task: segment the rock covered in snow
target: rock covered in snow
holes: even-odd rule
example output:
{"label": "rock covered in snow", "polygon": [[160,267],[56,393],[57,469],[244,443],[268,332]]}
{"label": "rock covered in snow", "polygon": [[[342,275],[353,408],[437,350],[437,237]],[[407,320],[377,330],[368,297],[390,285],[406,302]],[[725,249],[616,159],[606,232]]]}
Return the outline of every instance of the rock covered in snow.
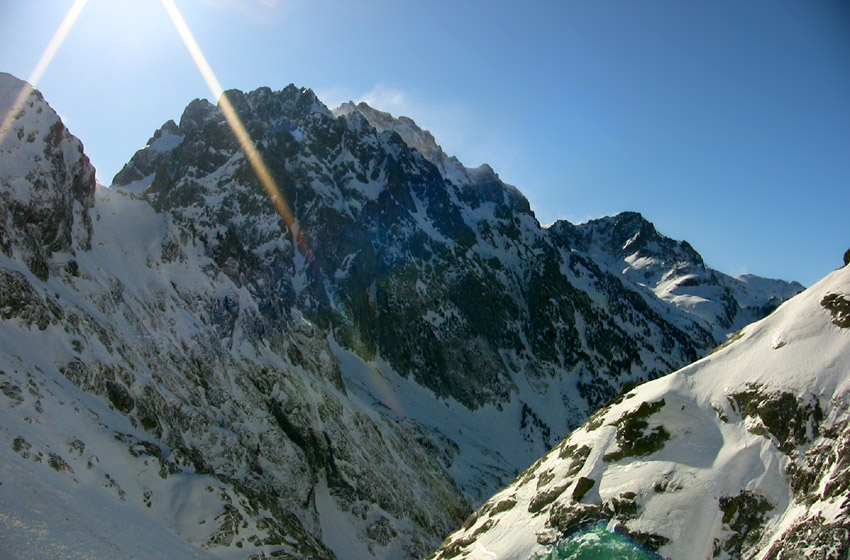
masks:
{"label": "rock covered in snow", "polygon": [[69,132],[55,112],[32,86],[8,74],[0,73],[0,113],[8,124],[0,132],[0,251],[8,257],[20,259],[38,278],[45,280],[58,266],[73,266],[72,261],[56,262],[50,258],[57,252],[74,252],[88,247],[91,234],[91,224],[87,210],[92,206],[95,184],[95,172],[83,150],[82,143]]}
{"label": "rock covered in snow", "polygon": [[850,296],[850,267],[842,268],[780,307],[769,317],[748,326],[711,355],[675,373],[624,392],[482,506],[431,558],[498,559],[550,558],[576,548],[586,531],[598,533],[600,524],[665,558],[799,558],[836,559],[850,556],[850,336],[833,303]]}
{"label": "rock covered in snow", "polygon": [[[178,555],[203,556],[202,548],[222,557],[409,558],[425,555],[479,503],[616,393],[623,383],[656,378],[701,356],[715,345],[714,324],[675,316],[676,307],[630,284],[589,255],[538,224],[525,198],[486,166],[471,170],[451,161],[416,124],[360,107],[334,116],[310,90],[289,86],[280,91],[226,92],[298,223],[282,221],[218,108],[203,99],[191,102],[178,122],[166,122],[115,178],[112,188],[93,186],[93,172],[79,146],[36,95],[16,125],[18,143],[3,153],[3,171],[24,170],[1,183],[4,251],[0,258],[0,401],[3,483],[4,524],[31,528],[51,499],[80,515],[81,523],[51,517],[53,532],[39,542],[46,557],[69,535],[92,556],[135,556],[134,547],[161,556],[145,536],[161,531],[165,543],[183,542]],[[23,551],[33,534],[12,529],[14,550]],[[49,212],[44,222],[15,218],[29,212]]]}

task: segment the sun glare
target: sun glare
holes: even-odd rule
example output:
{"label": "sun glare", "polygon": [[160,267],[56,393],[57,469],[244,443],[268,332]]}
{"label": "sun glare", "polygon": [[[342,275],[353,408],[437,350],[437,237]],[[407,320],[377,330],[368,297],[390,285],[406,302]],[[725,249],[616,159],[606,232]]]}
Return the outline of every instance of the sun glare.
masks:
{"label": "sun glare", "polygon": [[[297,245],[306,256],[311,257],[311,253],[289,205],[280,190],[227,96],[179,10],[174,0],[160,0],[212,94],[213,98],[218,100],[218,104],[246,157],[275,207],[277,212],[290,230]],[[80,15],[88,0],[75,0],[51,39],[28,79],[28,84],[21,90],[0,124],[0,144],[11,127],[11,124],[20,113],[31,91],[37,84]]]}
{"label": "sun glare", "polygon": [[56,32],[51,39],[27,81],[28,85],[24,86],[0,123],[0,144],[8,132],[11,124],[21,111],[32,89],[36,87],[42,76],[69,32],[73,26],[88,0],[75,0]]}

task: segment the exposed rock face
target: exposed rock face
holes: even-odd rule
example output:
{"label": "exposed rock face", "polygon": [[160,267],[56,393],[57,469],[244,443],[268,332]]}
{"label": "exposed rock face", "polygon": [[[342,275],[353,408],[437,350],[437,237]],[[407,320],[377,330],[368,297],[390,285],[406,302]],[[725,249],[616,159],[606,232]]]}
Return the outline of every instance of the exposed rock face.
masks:
{"label": "exposed rock face", "polygon": [[744,328],[734,340],[708,357],[670,375],[629,390],[592,415],[589,420],[484,505],[429,558],[561,558],[582,545],[608,538],[620,542],[630,539],[636,558],[817,558],[846,559],[850,553],[850,406],[850,343],[845,326],[835,322],[830,303],[850,293],[850,270],[845,266],[784,305],[767,318]]}
{"label": "exposed rock face", "polygon": [[[54,115],[46,121],[19,119],[18,143],[0,152],[3,254],[0,258],[0,403],[0,445],[15,451],[3,457],[11,473],[35,470],[46,488],[63,488],[65,497],[85,491],[136,512],[139,527],[157,527],[176,538],[225,555],[327,558],[409,558],[425,555],[481,501],[618,391],[624,382],[652,379],[689,362],[715,346],[714,325],[680,315],[665,319],[676,308],[638,288],[537,222],[524,197],[486,166],[470,170],[448,156],[416,125],[361,106],[333,115],[310,91],[290,86],[281,91],[227,92],[299,225],[290,227],[280,219],[216,105],[193,100],[179,121],[164,124],[116,177],[112,189],[93,186],[93,172],[79,145],[36,93],[25,115]],[[116,524],[106,507],[78,513],[94,526]],[[19,500],[8,515],[26,519],[26,500]],[[95,547],[95,537],[78,545]]]}
{"label": "exposed rock face", "polygon": [[73,253],[78,249],[87,249],[92,230],[88,210],[92,206],[95,186],[95,172],[83,150],[81,142],[70,134],[54,111],[45,103],[40,93],[24,82],[0,72],[0,115],[6,116],[22,91],[31,91],[17,110],[8,128],[0,131],[0,155],[3,161],[0,177],[4,188],[0,192],[0,249],[6,256],[20,259],[40,280],[46,280],[50,273],[52,254],[59,252]]}

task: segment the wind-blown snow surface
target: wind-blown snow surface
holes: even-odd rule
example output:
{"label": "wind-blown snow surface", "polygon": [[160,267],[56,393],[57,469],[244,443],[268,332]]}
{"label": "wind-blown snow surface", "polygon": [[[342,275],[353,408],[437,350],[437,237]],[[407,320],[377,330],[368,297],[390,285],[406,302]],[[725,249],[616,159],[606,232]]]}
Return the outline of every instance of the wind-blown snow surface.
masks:
{"label": "wind-blown snow surface", "polygon": [[479,509],[431,558],[528,559],[537,554],[547,558],[563,537],[600,520],[657,550],[662,557],[676,559],[727,558],[770,558],[847,559],[850,555],[850,268],[846,266],[784,304],[766,319],[747,326],[728,344],[707,357],[668,376],[641,385],[604,408]]}

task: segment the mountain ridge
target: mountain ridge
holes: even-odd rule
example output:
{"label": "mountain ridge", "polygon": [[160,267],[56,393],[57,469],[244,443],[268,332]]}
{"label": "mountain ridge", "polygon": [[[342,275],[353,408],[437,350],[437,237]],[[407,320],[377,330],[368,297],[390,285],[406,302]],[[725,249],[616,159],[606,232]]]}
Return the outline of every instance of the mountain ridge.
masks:
{"label": "mountain ridge", "polygon": [[[640,291],[538,224],[525,198],[487,167],[451,174],[408,145],[390,120],[379,132],[359,109],[336,117],[309,90],[290,86],[280,91],[226,92],[299,221],[298,232],[280,220],[217,107],[201,99],[190,102],[178,123],[167,121],[118,174],[112,189],[88,183],[81,202],[60,197],[52,211],[74,218],[69,230],[83,232],[36,261],[29,255],[39,234],[20,220],[6,220],[6,236],[29,250],[3,250],[2,371],[4,444],[15,451],[2,472],[24,485],[21,473],[35,468],[39,482],[71,494],[89,493],[146,516],[155,511],[164,532],[219,554],[378,558],[424,557],[469,512],[620,390],[622,384],[660,376],[706,352],[718,342],[710,330],[685,314],[668,321],[671,305]],[[24,500],[12,495],[17,520],[34,519]],[[36,96],[28,108],[48,115],[53,111]],[[22,133],[41,142],[46,132],[36,126]],[[5,213],[12,177],[2,176]],[[204,503],[193,516],[186,516],[185,503]],[[21,153],[6,150],[1,171]],[[53,188],[78,193],[73,184]],[[65,167],[47,175],[68,175]]]}

